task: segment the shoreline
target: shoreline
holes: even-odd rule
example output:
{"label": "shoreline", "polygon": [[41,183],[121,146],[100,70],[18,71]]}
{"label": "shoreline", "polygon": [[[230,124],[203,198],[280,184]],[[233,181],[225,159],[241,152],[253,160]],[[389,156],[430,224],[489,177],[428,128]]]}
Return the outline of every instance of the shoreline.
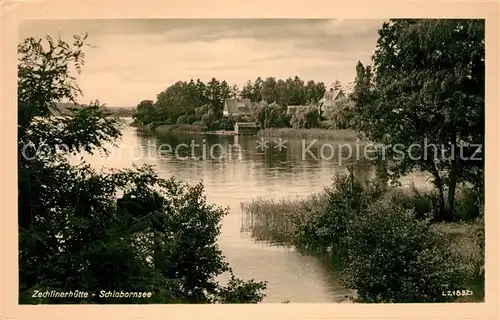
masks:
{"label": "shoreline", "polygon": [[[297,198],[289,197],[278,199],[263,197],[255,198],[239,203],[243,222],[241,230],[255,239],[294,249],[306,254],[320,257],[341,273],[348,271],[349,266],[343,262],[348,257],[343,244],[344,238],[336,239],[340,242],[324,242],[319,234],[313,233],[307,233],[311,224],[317,226],[314,221],[325,223],[322,216],[329,211],[331,193],[320,192]],[[467,289],[471,290],[471,294],[457,297],[455,302],[484,302],[484,254],[482,247],[481,233],[484,233],[484,212],[478,216],[451,221],[433,221],[423,228],[430,234],[442,237],[446,248],[449,249],[459,268],[468,270],[466,280]],[[412,220],[408,219],[398,227],[390,229],[395,232],[390,238],[398,239],[405,237],[404,230],[418,229],[425,219],[418,218],[418,214],[427,213],[432,211],[431,193],[424,189],[418,190],[410,186],[401,186],[386,191],[381,201],[375,201],[371,204],[391,203],[402,209],[414,208],[416,216]],[[457,196],[457,208],[461,207],[460,211],[470,211],[472,208],[465,208],[470,199],[462,189]],[[323,232],[329,233],[335,230],[330,222],[320,226]],[[382,267],[365,267],[370,273],[379,274],[384,272]],[[389,238],[379,234],[381,241],[387,242]],[[365,223],[365,227],[369,226],[364,220],[360,217],[360,223]],[[421,245],[425,244],[427,240],[423,239]],[[377,219],[383,218],[381,213]],[[345,288],[351,290],[356,288]]]}
{"label": "shoreline", "polygon": [[[364,141],[360,137],[359,133],[353,130],[345,129],[337,129],[335,130],[319,128],[304,129],[282,128],[270,128],[266,129],[262,129],[252,136],[259,137],[269,137],[294,138],[326,140],[360,141]],[[234,136],[240,136],[232,130],[204,130],[205,128],[199,125],[181,124],[154,124],[140,125],[136,123],[131,123],[130,126],[148,130],[160,135],[170,133],[179,133],[203,135]]]}

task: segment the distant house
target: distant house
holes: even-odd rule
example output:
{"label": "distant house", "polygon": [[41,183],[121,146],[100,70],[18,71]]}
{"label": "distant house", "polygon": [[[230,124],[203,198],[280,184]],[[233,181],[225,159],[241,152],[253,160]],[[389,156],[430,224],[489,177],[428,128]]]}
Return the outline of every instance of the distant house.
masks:
{"label": "distant house", "polygon": [[240,99],[237,98],[233,99],[226,99],[224,103],[224,107],[223,112],[224,116],[249,115],[253,114],[252,113],[252,107],[250,99]]}
{"label": "distant house", "polygon": [[234,126],[234,129],[235,135],[255,135],[259,130],[259,128],[256,123],[242,122],[236,122]]}
{"label": "distant house", "polygon": [[325,93],[323,97],[319,102],[320,113],[323,114],[324,111],[329,108],[333,106],[336,101],[340,99],[345,97],[345,96],[344,92],[340,89],[336,89],[330,88],[330,90],[326,92]]}

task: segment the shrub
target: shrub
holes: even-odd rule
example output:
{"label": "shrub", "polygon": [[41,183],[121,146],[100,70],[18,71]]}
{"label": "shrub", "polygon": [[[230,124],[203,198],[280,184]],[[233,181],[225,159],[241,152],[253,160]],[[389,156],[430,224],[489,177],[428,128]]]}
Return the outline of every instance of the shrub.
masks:
{"label": "shrub", "polygon": [[320,121],[319,124],[319,128],[324,129],[334,129],[334,125],[332,121],[328,120],[323,120],[325,121]]}
{"label": "shrub", "polygon": [[477,194],[473,189],[464,188],[457,190],[456,199],[453,215],[454,220],[461,220],[465,221],[477,218],[480,214],[479,204],[479,200]]}
{"label": "shrub", "polygon": [[348,250],[348,257],[344,272],[346,284],[351,287],[357,289],[357,301],[362,302],[440,302],[453,300],[453,297],[442,295],[443,291],[450,290],[463,289],[466,282],[466,273],[462,266],[447,245],[444,237],[430,229],[427,221],[420,221],[415,219],[414,212],[392,203],[378,201],[372,205],[362,214],[349,222],[346,241]]}
{"label": "shrub", "polygon": [[[424,190],[420,190],[413,185],[408,188],[393,189],[387,196],[390,201],[407,209],[414,210],[416,219],[436,218],[438,215],[437,209],[439,208],[439,196],[435,189],[428,191]],[[478,217],[480,213],[478,196],[473,189],[465,188],[457,189],[455,196],[455,203],[453,215],[453,221],[466,221],[474,219]]]}
{"label": "shrub", "polygon": [[415,218],[421,220],[432,218],[436,215],[435,210],[439,207],[438,200],[438,196],[436,192],[425,192],[417,189],[417,188],[412,187],[410,188],[404,188],[394,189],[388,193],[387,197],[391,202],[400,207],[406,210],[413,210],[415,213]]}
{"label": "shrub", "polygon": [[295,244],[302,248],[321,252],[335,247],[342,247],[345,240],[347,223],[354,216],[361,213],[371,200],[369,193],[365,192],[359,182],[355,179],[353,175],[340,174],[335,176],[331,187],[325,189],[325,205],[316,210],[317,214],[296,216],[294,223],[296,229]]}
{"label": "shrub", "polygon": [[334,129],[343,129],[352,128],[354,124],[354,115],[355,117],[354,108],[354,103],[351,99],[347,98],[343,98],[336,101],[332,107],[326,108],[323,114],[324,118],[332,122]]}
{"label": "shrub", "polygon": [[179,117],[176,122],[178,124],[185,124],[189,123],[186,121],[188,120],[186,115],[183,115],[179,116]]}
{"label": "shrub", "polygon": [[162,125],[158,126],[154,129],[155,133],[159,135],[166,134],[173,132],[197,133],[199,133],[206,129],[206,128],[193,124],[192,125],[186,124],[176,124],[174,125]]}
{"label": "shrub", "polygon": [[262,102],[257,106],[256,113],[256,120],[260,128],[264,129],[267,128],[277,128],[288,127],[289,123],[289,119],[286,115],[286,109],[279,105],[275,103],[268,104],[267,102]]}
{"label": "shrub", "polygon": [[312,105],[310,106],[306,106],[298,108],[291,116],[289,122],[292,128],[297,129],[307,128],[308,129],[318,127],[319,125],[320,116],[318,107]]}
{"label": "shrub", "polygon": [[468,278],[480,278],[484,272],[484,242],[485,238],[484,221],[483,217],[474,220],[466,222],[458,222],[436,223],[431,226],[432,230],[439,233],[447,238],[452,253],[460,260],[469,273]]}
{"label": "shrub", "polygon": [[260,303],[265,296],[263,292],[267,286],[267,282],[256,282],[252,279],[246,282],[242,280],[235,277],[231,270],[231,276],[229,281],[226,287],[219,289],[215,298],[215,302],[220,303]]}

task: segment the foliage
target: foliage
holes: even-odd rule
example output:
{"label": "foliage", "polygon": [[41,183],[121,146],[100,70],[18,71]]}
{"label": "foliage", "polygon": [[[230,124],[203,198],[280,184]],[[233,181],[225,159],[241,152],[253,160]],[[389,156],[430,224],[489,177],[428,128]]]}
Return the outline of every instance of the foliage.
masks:
{"label": "foliage", "polygon": [[[244,229],[259,239],[295,246],[300,250],[330,254],[335,265],[341,272],[341,278],[346,286],[357,290],[356,302],[431,302],[454,301],[456,297],[442,295],[443,291],[468,288],[478,279],[474,300],[483,300],[481,293],[484,288],[484,222],[460,223],[453,227],[455,223],[429,224],[429,220],[424,217],[417,218],[414,208],[420,206],[428,200],[425,193],[416,193],[416,189],[400,193],[384,184],[384,177],[380,176],[364,187],[352,176],[338,175],[331,186],[323,193],[303,199],[277,201],[260,199],[242,205],[244,216]],[[404,198],[414,194],[414,198]]]}
{"label": "foliage", "polygon": [[333,106],[325,110],[323,114],[324,118],[330,121],[335,129],[346,129],[354,127],[354,119],[355,115],[354,110],[354,101],[351,99],[346,97],[335,101]]}
{"label": "foliage", "polygon": [[324,210],[326,203],[326,198],[324,194],[314,194],[305,199],[284,199],[278,200],[262,199],[262,198],[242,203],[241,207],[244,214],[243,225],[243,231],[250,231],[253,238],[283,245],[289,245],[296,244],[296,237],[298,223],[310,216],[321,214]]}
{"label": "foliage", "polygon": [[134,118],[146,124],[153,122],[157,117],[156,114],[156,110],[154,109],[154,105],[153,101],[149,100],[143,100],[138,104],[136,108],[137,112],[134,116]]}
{"label": "foliage", "polygon": [[288,127],[288,119],[286,115],[286,109],[283,107],[275,103],[268,104],[267,102],[263,102],[258,105],[257,110],[257,121],[261,129],[271,128],[275,128]]}
{"label": "foliage", "polygon": [[218,291],[217,296],[215,301],[219,303],[257,303],[261,301],[264,297],[262,291],[266,289],[267,284],[260,282],[256,282],[252,280],[245,282],[240,279],[236,278],[231,271],[231,276],[227,286],[222,288]]}
{"label": "foliage", "polygon": [[318,127],[320,118],[319,110],[317,106],[311,105],[312,106],[302,107],[298,108],[296,111],[291,117],[290,121],[292,128],[299,129],[304,128],[309,129]]}
{"label": "foliage", "polygon": [[462,221],[458,222],[443,222],[430,225],[432,230],[441,234],[448,239],[452,252],[457,258],[461,260],[468,273],[469,278],[480,278],[484,277],[485,255],[484,250],[485,232],[484,217],[480,217],[466,222]]}
{"label": "foliage", "polygon": [[[34,300],[30,297],[34,289],[63,291],[76,290],[96,293],[100,290],[149,291],[153,293],[153,299],[100,299],[93,297],[77,300],[81,303],[195,303],[232,302],[232,296],[239,302],[257,302],[262,300],[265,283],[235,279],[226,287],[215,281],[216,277],[228,271],[229,267],[217,245],[221,219],[228,210],[207,203],[202,184],[191,186],[177,180],[159,178],[150,167],[137,168],[98,173],[87,164],[71,165],[67,156],[83,151],[92,152],[106,152],[105,143],[115,143],[120,136],[120,123],[117,118],[104,114],[98,102],[73,110],[73,116],[50,117],[50,109],[63,99],[75,101],[80,92],[75,79],[69,72],[72,63],[78,71],[83,62],[83,37],[76,36],[72,47],[62,40],[56,41],[47,36],[48,49],[40,40],[29,38],[19,45],[18,86],[18,165],[19,277],[20,303],[74,303],[75,300],[59,299]],[[148,110],[150,103],[141,103],[140,111]]]}
{"label": "foliage", "polygon": [[188,124],[198,121],[211,109],[215,112],[218,119],[222,118],[222,111],[225,99],[237,97],[239,93],[237,86],[230,86],[226,81],[222,81],[212,78],[209,82],[205,83],[200,80],[179,81],[170,86],[162,92],[158,94],[156,102],[147,100],[147,109],[144,105],[145,101],[138,105],[138,115],[135,117],[147,124],[156,121],[164,121],[169,120],[173,123]]}
{"label": "foliage", "polygon": [[269,77],[264,80],[260,77],[259,77],[254,81],[249,80],[242,89],[241,96],[249,99],[253,102],[259,102],[276,103],[280,105],[304,105],[318,102],[323,96],[326,90],[325,85],[321,82],[317,82],[310,80],[306,83],[296,75],[294,78],[281,79],[277,79],[273,77]]}
{"label": "foliage", "polygon": [[353,176],[341,175],[335,175],[332,186],[325,189],[326,203],[324,210],[319,214],[297,216],[296,225],[296,235],[295,242],[299,247],[315,251],[324,251],[336,247],[342,246],[346,233],[347,222],[354,216],[360,214],[367,204],[366,197],[362,188],[358,181]]}
{"label": "foliage", "polygon": [[[484,20],[433,19],[429,20],[393,20],[383,25],[379,32],[379,39],[373,59],[373,70],[358,63],[356,83],[352,98],[356,101],[356,125],[370,140],[386,146],[401,144],[407,148],[414,143],[420,147],[412,150],[412,156],[406,155],[402,157],[395,148],[386,148],[386,156],[394,158],[395,164],[390,171],[393,179],[406,174],[415,168],[432,173],[440,198],[440,219],[451,219],[454,207],[455,191],[461,182],[470,182],[482,191],[484,150],[478,154],[477,160],[471,159],[478,145],[484,146],[484,88],[485,84],[484,45]],[[448,196],[444,197],[446,188]]]}
{"label": "foliage", "polygon": [[[303,105],[316,102],[324,95],[325,87],[323,83],[311,80],[306,83],[298,77],[291,78],[284,80],[277,80],[271,76],[264,80],[259,77],[254,82],[248,81],[241,91],[235,86],[229,86],[226,81],[220,81],[214,78],[205,84],[201,80],[179,81],[169,87],[158,95],[156,102],[147,100],[139,103],[135,118],[145,124],[162,121],[180,124],[191,124],[199,120],[210,130],[232,130],[236,121],[249,122],[259,122],[260,109],[264,112],[269,120],[263,120],[269,125],[281,127],[289,126],[290,117],[281,111],[273,113],[275,103],[281,106],[296,104]],[[235,119],[227,119],[222,113],[225,99],[237,97],[249,98],[256,106],[252,115],[246,119],[241,120]],[[314,113],[308,114],[310,123],[317,122],[310,117],[315,117]],[[266,106],[274,106],[270,109]]]}
{"label": "foliage", "polygon": [[466,288],[466,272],[460,262],[453,254],[443,237],[431,231],[426,221],[420,221],[415,219],[412,212],[396,206],[382,202],[376,202],[363,213],[355,218],[348,226],[348,235],[346,239],[348,251],[348,257],[344,271],[348,285],[357,289],[357,301],[364,302],[440,302],[455,300],[457,297],[443,295],[443,292]]}
{"label": "foliage", "polygon": [[[439,206],[439,194],[434,189],[430,190],[419,190],[413,184],[408,188],[396,188],[387,193],[386,198],[390,201],[408,210],[414,210],[416,219],[433,219],[439,214],[438,210]],[[453,214],[453,220],[460,221],[470,221],[480,216],[480,210],[479,201],[477,195],[473,189],[464,187],[459,189],[458,189],[455,195],[455,206]]]}

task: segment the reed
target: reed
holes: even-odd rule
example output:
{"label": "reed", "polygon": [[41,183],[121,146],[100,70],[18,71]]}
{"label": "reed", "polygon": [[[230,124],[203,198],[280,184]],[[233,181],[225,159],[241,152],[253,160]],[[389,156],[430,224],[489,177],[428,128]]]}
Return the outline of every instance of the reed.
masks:
{"label": "reed", "polygon": [[326,204],[326,196],[323,193],[310,195],[308,198],[288,198],[276,200],[270,199],[258,198],[248,202],[242,202],[241,207],[243,215],[243,223],[242,230],[250,233],[256,240],[285,245],[293,245],[295,241],[296,226],[304,217],[319,214]]}

